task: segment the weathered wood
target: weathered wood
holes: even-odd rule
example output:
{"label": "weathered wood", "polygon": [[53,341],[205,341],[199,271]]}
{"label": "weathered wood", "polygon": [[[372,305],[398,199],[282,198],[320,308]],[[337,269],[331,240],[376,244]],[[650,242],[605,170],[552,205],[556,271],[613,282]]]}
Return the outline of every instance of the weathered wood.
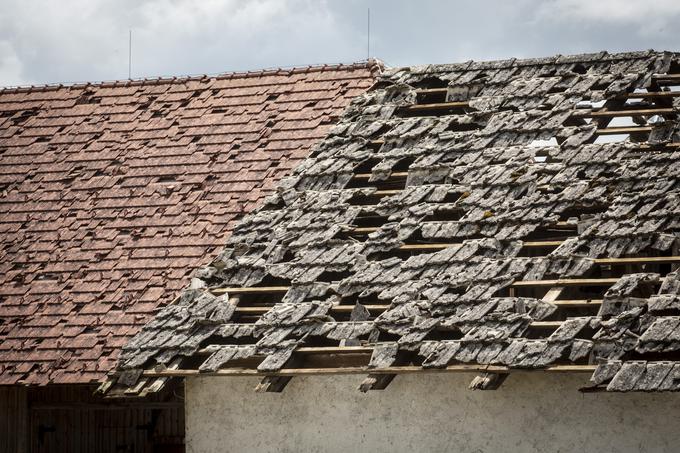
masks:
{"label": "weathered wood", "polygon": [[7,452],[27,453],[29,450],[29,416],[28,391],[27,387],[19,386],[0,386],[0,451]]}
{"label": "weathered wood", "polygon": [[292,376],[265,376],[261,381],[255,388],[255,392],[261,393],[265,392],[278,393],[282,392],[284,389],[292,379]]}
{"label": "weathered wood", "polygon": [[661,115],[678,113],[672,108],[653,108],[651,109],[623,110],[607,110],[585,111],[578,111],[574,112],[573,116],[578,117],[592,118],[605,117],[615,117],[638,116]]}
{"label": "weathered wood", "polygon": [[617,282],[620,278],[582,278],[578,279],[561,279],[545,280],[519,281],[513,282],[511,286],[516,287],[543,287],[547,286],[551,287],[558,286],[602,286],[611,285]]}
{"label": "weathered wood", "polygon": [[469,389],[476,390],[496,390],[499,388],[509,375],[508,373],[493,373],[485,372],[481,373],[474,378],[469,385]]}
{"label": "weathered wood", "polygon": [[[559,279],[520,281],[516,281],[511,284],[512,287],[534,287],[557,286],[601,286],[610,285],[616,283],[619,279],[617,276],[612,278],[587,278]],[[278,293],[285,292],[290,288],[287,286],[273,286],[271,287],[259,287],[245,288],[241,287],[221,288],[213,288],[210,291],[216,294],[229,293],[236,294],[259,293]],[[614,258],[608,259],[603,263],[610,264],[652,263],[661,263],[678,262],[678,257],[643,257],[641,258]],[[594,261],[599,264],[598,259]],[[664,280],[661,277],[660,281]]]}
{"label": "weathered wood", "polygon": [[288,291],[289,287],[287,286],[270,286],[266,287],[238,287],[216,288],[209,290],[215,294],[222,294],[226,293],[231,294],[255,294],[278,293],[284,293]]}
{"label": "weathered wood", "polygon": [[600,258],[593,260],[598,264],[652,264],[656,263],[660,264],[669,263],[676,263],[680,262],[680,256],[661,256],[659,257],[635,257],[613,258]]}
{"label": "weathered wood", "polygon": [[371,194],[373,196],[389,196],[396,195],[404,191],[400,189],[392,189],[390,190],[378,190]]}
{"label": "weathered wood", "polygon": [[542,299],[542,301],[550,303],[554,303],[564,290],[564,286],[558,286],[550,289]]}
{"label": "weathered wood", "polygon": [[435,110],[446,110],[456,108],[464,108],[469,106],[468,102],[462,101],[464,102],[445,102],[437,103],[421,104],[417,104],[401,108],[403,111],[412,112],[417,112]]}
{"label": "weathered wood", "polygon": [[[384,182],[394,178],[401,178],[406,177],[408,176],[408,172],[393,172],[387,180],[382,180],[378,182]],[[353,179],[370,179],[372,175],[372,173],[360,173],[355,175],[354,174]]]}
{"label": "weathered wood", "polygon": [[551,302],[555,305],[565,308],[580,308],[592,306],[598,306],[602,304],[602,299],[589,299],[585,300],[558,300]]}
{"label": "weathered wood", "polygon": [[386,389],[396,376],[396,374],[380,374],[370,373],[362,382],[359,387],[359,391],[366,392],[370,390],[382,390]]}
{"label": "weathered wood", "polygon": [[562,321],[533,321],[530,323],[530,327],[537,329],[557,329],[564,322]]}
{"label": "weathered wood", "polygon": [[658,81],[659,80],[680,80],[680,74],[654,74],[653,73],[652,78]]}
{"label": "weathered wood", "polygon": [[599,129],[596,130],[596,134],[601,135],[612,135],[627,134],[644,133],[651,132],[652,128],[651,126],[633,126],[629,127],[614,127]]}
{"label": "weathered wood", "polygon": [[556,365],[534,369],[515,369],[504,366],[469,364],[457,364],[441,368],[425,368],[411,365],[390,367],[382,369],[372,369],[365,366],[326,368],[284,368],[276,372],[267,372],[266,374],[250,368],[237,368],[223,369],[212,372],[200,372],[194,369],[178,370],[144,370],[143,377],[181,377],[204,376],[260,376],[267,375],[288,376],[341,375],[364,374],[398,374],[465,372],[497,372],[508,373],[527,372],[562,373],[591,373],[596,369],[596,365]]}
{"label": "weathered wood", "polygon": [[649,98],[680,97],[680,91],[655,91],[657,92],[635,93],[629,93],[622,96],[622,97],[627,98],[639,99],[640,98]]}
{"label": "weathered wood", "polygon": [[449,89],[445,88],[430,88],[428,89],[419,89],[415,92],[419,95],[438,95],[436,94],[442,95],[440,94],[446,95]]}

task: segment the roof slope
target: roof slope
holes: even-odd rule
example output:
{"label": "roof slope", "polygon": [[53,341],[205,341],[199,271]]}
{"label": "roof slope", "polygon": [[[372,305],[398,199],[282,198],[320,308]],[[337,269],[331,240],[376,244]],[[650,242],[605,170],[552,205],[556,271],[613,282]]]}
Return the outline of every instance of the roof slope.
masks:
{"label": "roof slope", "polygon": [[147,322],[159,306],[166,305],[189,280],[188,274],[225,243],[234,222],[271,192],[275,184],[306,156],[311,145],[323,137],[351,99],[373,84],[372,63],[228,74],[212,77],[153,80],[67,86],[35,87],[0,91],[0,188],[2,192],[0,223],[0,383],[81,383],[102,379],[115,364],[121,346]]}
{"label": "roof slope", "polygon": [[680,106],[680,55],[652,52],[600,54],[404,68],[385,73],[376,88],[354,100],[337,126],[262,208],[242,219],[219,257],[200,271],[177,303],[167,307],[123,350],[121,382],[132,385],[144,366],[143,379],[204,373],[265,375],[260,389],[280,390],[290,375],[322,373],[371,373],[360,388],[384,388],[395,373],[432,369],[494,371],[473,381],[474,387],[492,387],[501,374],[518,368],[593,372],[593,386],[614,390],[680,390],[680,277],[676,271],[678,263],[680,133],[677,117]]}

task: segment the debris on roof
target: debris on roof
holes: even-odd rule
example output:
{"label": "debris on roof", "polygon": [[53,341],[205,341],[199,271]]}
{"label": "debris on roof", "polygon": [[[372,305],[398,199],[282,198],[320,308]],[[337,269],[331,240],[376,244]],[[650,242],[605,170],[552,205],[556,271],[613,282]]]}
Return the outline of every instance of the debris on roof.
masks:
{"label": "debris on roof", "polygon": [[377,66],[374,62],[198,77],[64,86],[32,87],[0,90],[0,189],[3,212],[0,216],[1,242],[0,347],[0,384],[84,383],[102,380],[115,364],[122,346],[190,281],[190,272],[223,247],[236,221],[270,194],[279,180],[306,157],[311,146],[326,135],[350,100],[372,85]]}
{"label": "debris on roof", "polygon": [[618,54],[597,54],[404,68],[386,71],[372,90],[354,100],[336,126],[263,205],[240,221],[218,257],[195,273],[193,284],[175,304],[167,306],[124,348],[119,370],[143,370],[135,388],[143,388],[159,379],[197,375],[261,375],[265,391],[273,378],[310,374],[355,373],[368,375],[361,390],[384,388],[397,373],[435,371],[479,371],[472,388],[496,388],[510,371],[531,370],[590,373],[593,390],[680,390],[680,285],[677,231],[680,227],[678,178],[680,157],[680,55],[650,51]]}

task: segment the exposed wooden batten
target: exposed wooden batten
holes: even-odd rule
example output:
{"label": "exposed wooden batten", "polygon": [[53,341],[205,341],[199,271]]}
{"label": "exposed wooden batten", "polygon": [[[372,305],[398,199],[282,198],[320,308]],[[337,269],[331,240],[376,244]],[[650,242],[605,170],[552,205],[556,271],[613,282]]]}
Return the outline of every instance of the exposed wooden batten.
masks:
{"label": "exposed wooden batten", "polygon": [[396,366],[385,368],[370,368],[365,366],[353,367],[321,368],[284,368],[276,372],[260,372],[256,369],[244,368],[235,368],[223,369],[211,372],[201,372],[197,370],[146,370],[142,371],[142,377],[179,377],[212,376],[294,376],[370,374],[402,374],[425,373],[468,372],[502,372],[506,373],[529,372],[539,373],[543,372],[552,373],[592,373],[598,367],[594,365],[556,365],[534,369],[515,369],[503,366],[468,364],[456,364],[441,368],[423,368],[419,366]]}
{"label": "exposed wooden batten", "polygon": [[651,132],[653,128],[650,126],[639,126],[635,127],[614,127],[599,129],[596,130],[596,134],[601,135],[612,135],[627,134],[644,133]]}
{"label": "exposed wooden batten", "polygon": [[[404,178],[408,176],[408,172],[393,172],[388,179],[400,178]],[[365,179],[367,180],[371,178],[372,174],[373,173],[358,173],[360,174],[354,174],[353,179]],[[382,182],[386,180],[382,180],[378,182]]]}
{"label": "exposed wooden batten", "polygon": [[[570,308],[594,306],[598,306],[602,304],[602,299],[584,299],[582,300],[558,300],[550,302],[557,306],[566,308]],[[245,306],[243,307],[236,307],[234,311],[238,314],[245,315],[258,316],[263,314],[270,310],[273,306]],[[330,308],[330,312],[333,314],[350,314],[354,308],[354,305],[337,305]],[[362,305],[369,311],[377,313],[387,310],[390,306],[389,304],[370,304],[368,305]],[[536,327],[540,327],[541,325],[537,323]]]}
{"label": "exposed wooden batten", "polygon": [[584,111],[578,111],[574,112],[573,116],[576,117],[595,118],[600,117],[617,117],[638,116],[661,115],[678,113],[672,108],[653,108],[651,109],[623,110],[606,110]]}

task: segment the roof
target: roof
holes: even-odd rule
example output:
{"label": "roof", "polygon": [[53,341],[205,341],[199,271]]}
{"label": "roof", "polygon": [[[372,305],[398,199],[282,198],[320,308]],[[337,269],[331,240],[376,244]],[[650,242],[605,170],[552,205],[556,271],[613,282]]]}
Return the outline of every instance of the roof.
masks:
{"label": "roof", "polygon": [[617,54],[608,53],[404,68],[386,71],[372,90],[354,100],[340,121],[266,203],[239,222],[220,255],[198,271],[178,302],[163,309],[124,349],[117,381],[140,390],[169,377],[203,375],[253,375],[263,377],[259,390],[280,391],[292,375],[366,373],[361,390],[384,388],[397,373],[436,371],[479,371],[472,388],[495,388],[511,371],[526,370],[581,372],[591,376],[590,390],[680,390],[680,278],[678,264],[680,137],[680,54],[650,51]]}
{"label": "roof", "polygon": [[190,281],[190,272],[223,247],[235,222],[270,194],[278,181],[305,158],[312,144],[323,138],[351,99],[372,85],[375,62],[350,65],[332,65],[197,77],[59,86],[30,87],[0,90],[0,184],[2,211],[0,218],[0,384],[83,383],[102,380],[114,366],[122,346]]}

